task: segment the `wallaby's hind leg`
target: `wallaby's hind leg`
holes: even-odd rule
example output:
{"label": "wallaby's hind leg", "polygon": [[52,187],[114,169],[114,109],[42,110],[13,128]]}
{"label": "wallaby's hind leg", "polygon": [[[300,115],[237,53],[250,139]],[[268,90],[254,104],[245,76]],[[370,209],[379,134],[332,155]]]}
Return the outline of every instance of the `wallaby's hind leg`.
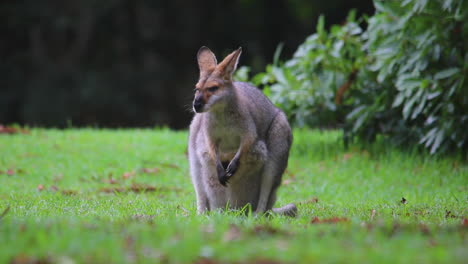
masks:
{"label": "wallaby's hind leg", "polygon": [[276,198],[276,191],[281,183],[282,175],[287,166],[289,151],[292,141],[292,134],[285,115],[281,112],[279,112],[273,122],[268,133],[267,141],[268,157],[265,163],[261,178],[261,186],[257,208],[256,213],[263,213],[269,210],[271,210]]}
{"label": "wallaby's hind leg", "polygon": [[219,181],[217,168],[216,161],[212,160],[210,155],[207,152],[203,154],[202,161],[202,165],[200,170],[204,185],[203,186],[208,200],[209,208],[208,210],[221,209],[226,208],[227,201],[226,192],[226,187],[222,186]]}
{"label": "wallaby's hind leg", "polygon": [[190,149],[189,150],[190,172],[191,178],[195,189],[197,201],[197,211],[199,214],[204,212],[210,209],[207,194],[202,181],[203,181],[201,171],[201,165],[194,148]]}
{"label": "wallaby's hind leg", "polygon": [[296,217],[297,213],[297,208],[295,204],[291,203],[288,204],[282,207],[277,208],[272,208],[273,207],[274,204],[276,200],[276,189],[275,189],[270,197],[267,208],[271,208],[273,209],[271,209],[275,214],[288,216],[291,217]]}

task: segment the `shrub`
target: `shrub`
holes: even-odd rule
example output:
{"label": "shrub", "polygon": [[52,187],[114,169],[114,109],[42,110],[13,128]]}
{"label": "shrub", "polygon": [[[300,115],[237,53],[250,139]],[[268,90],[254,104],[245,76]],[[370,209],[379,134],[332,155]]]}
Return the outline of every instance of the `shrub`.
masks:
{"label": "shrub", "polygon": [[328,32],[324,29],[323,16],[319,20],[316,33],[310,36],[300,45],[292,58],[283,64],[276,62],[268,66],[265,73],[260,73],[251,80],[258,85],[264,85],[265,91],[276,104],[286,111],[292,123],[298,126],[320,127],[333,125],[343,127],[345,131],[345,139],[356,138],[366,141],[373,141],[379,133],[385,135],[398,144],[420,143],[432,153],[449,151],[457,148],[465,150],[467,146],[468,134],[468,88],[465,80],[468,70],[468,26],[463,22],[468,20],[468,7],[466,1],[458,0],[447,1],[408,0],[404,1],[375,1],[376,14],[367,19],[367,31],[360,27],[360,19],[356,20],[353,12],[349,15],[345,24],[333,26]]}

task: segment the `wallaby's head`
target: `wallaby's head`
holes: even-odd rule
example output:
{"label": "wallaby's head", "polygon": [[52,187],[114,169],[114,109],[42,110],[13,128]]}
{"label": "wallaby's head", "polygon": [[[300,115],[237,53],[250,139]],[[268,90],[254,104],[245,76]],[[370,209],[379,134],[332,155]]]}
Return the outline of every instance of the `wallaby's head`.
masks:
{"label": "wallaby's head", "polygon": [[241,52],[241,47],[227,56],[222,62],[218,64],[215,56],[208,47],[201,47],[197,54],[197,58],[200,71],[200,77],[198,82],[195,87],[195,97],[193,103],[193,108],[196,113],[206,112],[226,102],[233,93],[233,85],[232,76],[236,68]]}

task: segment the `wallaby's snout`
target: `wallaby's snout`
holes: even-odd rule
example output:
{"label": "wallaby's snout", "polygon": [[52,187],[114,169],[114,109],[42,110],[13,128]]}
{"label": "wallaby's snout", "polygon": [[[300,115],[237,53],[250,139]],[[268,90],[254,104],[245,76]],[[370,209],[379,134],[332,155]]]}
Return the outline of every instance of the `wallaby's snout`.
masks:
{"label": "wallaby's snout", "polygon": [[193,108],[195,113],[199,113],[203,112],[203,110],[205,103],[202,96],[196,96],[193,102]]}

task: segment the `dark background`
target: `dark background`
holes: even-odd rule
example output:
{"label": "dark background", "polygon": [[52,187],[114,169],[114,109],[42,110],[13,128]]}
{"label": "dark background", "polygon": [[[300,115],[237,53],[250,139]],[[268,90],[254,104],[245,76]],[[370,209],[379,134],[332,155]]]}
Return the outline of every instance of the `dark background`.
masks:
{"label": "dark background", "polygon": [[214,0],[182,1],[120,0],[98,1],[27,0],[23,1],[1,1],[0,9],[0,124],[16,123],[23,125],[51,127],[81,126],[122,127],[167,126],[178,129],[187,127],[191,117],[190,108],[194,85],[198,77],[198,70],[195,58],[198,48],[203,45],[210,47],[220,58],[239,46],[244,47],[240,65],[249,65],[254,72],[262,71],[267,63],[271,63],[273,54],[279,43],[284,42],[284,47],[281,58],[286,59],[292,55],[298,45],[309,35],[313,33],[319,15],[324,14],[328,25],[342,23],[350,9],[357,9],[358,14],[373,14],[374,10],[371,0],[296,0],[258,0],[224,1]]}

